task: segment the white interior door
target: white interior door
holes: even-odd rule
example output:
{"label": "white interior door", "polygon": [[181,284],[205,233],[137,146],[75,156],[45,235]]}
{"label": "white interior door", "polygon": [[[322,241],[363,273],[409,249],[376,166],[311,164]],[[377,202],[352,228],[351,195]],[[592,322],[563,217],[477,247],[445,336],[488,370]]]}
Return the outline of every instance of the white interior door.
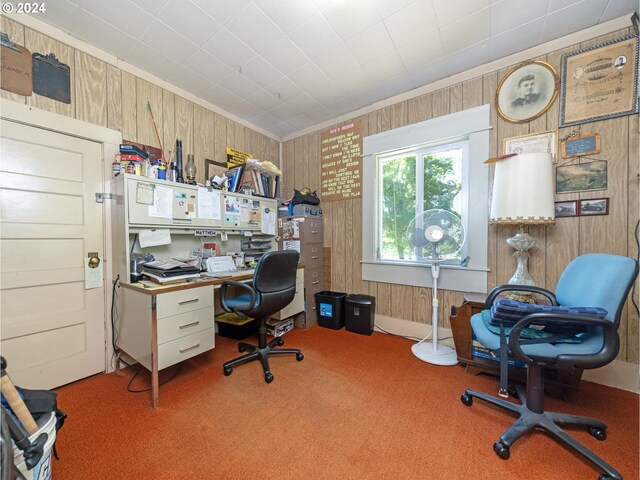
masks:
{"label": "white interior door", "polygon": [[[0,264],[0,351],[8,363],[7,371],[16,385],[27,388],[50,389],[102,371],[105,367],[104,290],[101,271],[104,263],[103,208],[95,200],[95,193],[103,190],[102,145],[98,143],[2,119],[0,133],[0,237],[1,241]],[[92,252],[98,255],[100,262],[98,268],[88,269],[89,256]]]}

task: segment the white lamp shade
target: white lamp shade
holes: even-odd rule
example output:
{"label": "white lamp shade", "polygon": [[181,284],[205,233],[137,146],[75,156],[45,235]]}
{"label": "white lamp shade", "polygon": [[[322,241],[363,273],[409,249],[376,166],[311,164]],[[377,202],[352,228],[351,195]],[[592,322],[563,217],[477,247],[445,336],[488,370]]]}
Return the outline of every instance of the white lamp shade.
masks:
{"label": "white lamp shade", "polygon": [[496,163],[490,217],[490,223],[519,224],[530,224],[553,223],[555,218],[554,203],[554,180],[552,158],[549,153],[525,153],[504,159]]}

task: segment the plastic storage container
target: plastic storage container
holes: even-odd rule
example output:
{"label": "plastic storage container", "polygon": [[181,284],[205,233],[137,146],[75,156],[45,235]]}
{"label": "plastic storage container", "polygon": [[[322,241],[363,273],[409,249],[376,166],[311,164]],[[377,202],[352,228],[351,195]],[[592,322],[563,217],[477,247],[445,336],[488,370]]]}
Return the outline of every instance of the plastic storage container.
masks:
{"label": "plastic storage container", "polygon": [[320,291],[315,294],[315,301],[317,309],[318,320],[318,324],[323,327],[334,329],[341,329],[344,325],[344,310],[345,306],[344,301],[346,293],[342,292]]}
{"label": "plastic storage container", "polygon": [[218,334],[222,336],[238,340],[242,340],[256,332],[257,327],[257,323],[255,319],[247,317],[242,317],[233,313],[226,313],[215,317],[218,327]]}
{"label": "plastic storage container", "polygon": [[375,297],[361,294],[351,294],[346,296],[345,303],[345,322],[346,330],[352,332],[360,334],[371,335],[374,329],[375,313]]}

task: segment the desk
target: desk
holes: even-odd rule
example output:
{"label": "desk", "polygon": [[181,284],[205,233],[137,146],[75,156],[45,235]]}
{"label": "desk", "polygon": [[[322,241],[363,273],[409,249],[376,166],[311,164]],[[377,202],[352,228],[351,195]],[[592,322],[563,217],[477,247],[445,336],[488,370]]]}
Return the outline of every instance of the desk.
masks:
{"label": "desk", "polygon": [[[471,316],[482,311],[484,306],[483,302],[465,300],[461,306],[451,308],[450,320],[458,361],[465,366],[465,371],[470,374],[487,373],[499,376],[500,365],[498,361],[491,360],[474,355],[472,351],[472,338],[473,334],[470,323]],[[545,390],[552,396],[558,398],[565,398],[567,391],[577,391],[583,370],[577,370],[573,372],[551,369],[545,369]],[[509,376],[519,381],[526,381],[526,369],[509,366]]]}
{"label": "desk", "polygon": [[123,298],[119,308],[119,314],[117,347],[151,372],[151,394],[153,407],[157,409],[159,402],[159,391],[158,374],[160,370],[214,348],[215,343],[214,304],[214,289],[219,287],[225,280],[250,280],[253,274],[242,274],[224,279],[206,277],[182,284],[152,288],[145,287],[141,284],[121,283]]}

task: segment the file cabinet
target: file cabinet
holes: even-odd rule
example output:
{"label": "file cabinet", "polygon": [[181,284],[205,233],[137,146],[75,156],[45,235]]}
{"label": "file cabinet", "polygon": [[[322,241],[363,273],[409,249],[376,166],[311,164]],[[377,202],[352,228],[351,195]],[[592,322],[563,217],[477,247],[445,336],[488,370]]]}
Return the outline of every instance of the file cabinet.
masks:
{"label": "file cabinet", "polygon": [[294,249],[300,251],[300,263],[304,265],[304,288],[305,318],[295,325],[299,328],[305,328],[317,325],[317,312],[315,302],[315,294],[323,289],[324,276],[323,267],[323,221],[321,217],[295,216],[281,219],[281,249]]}

